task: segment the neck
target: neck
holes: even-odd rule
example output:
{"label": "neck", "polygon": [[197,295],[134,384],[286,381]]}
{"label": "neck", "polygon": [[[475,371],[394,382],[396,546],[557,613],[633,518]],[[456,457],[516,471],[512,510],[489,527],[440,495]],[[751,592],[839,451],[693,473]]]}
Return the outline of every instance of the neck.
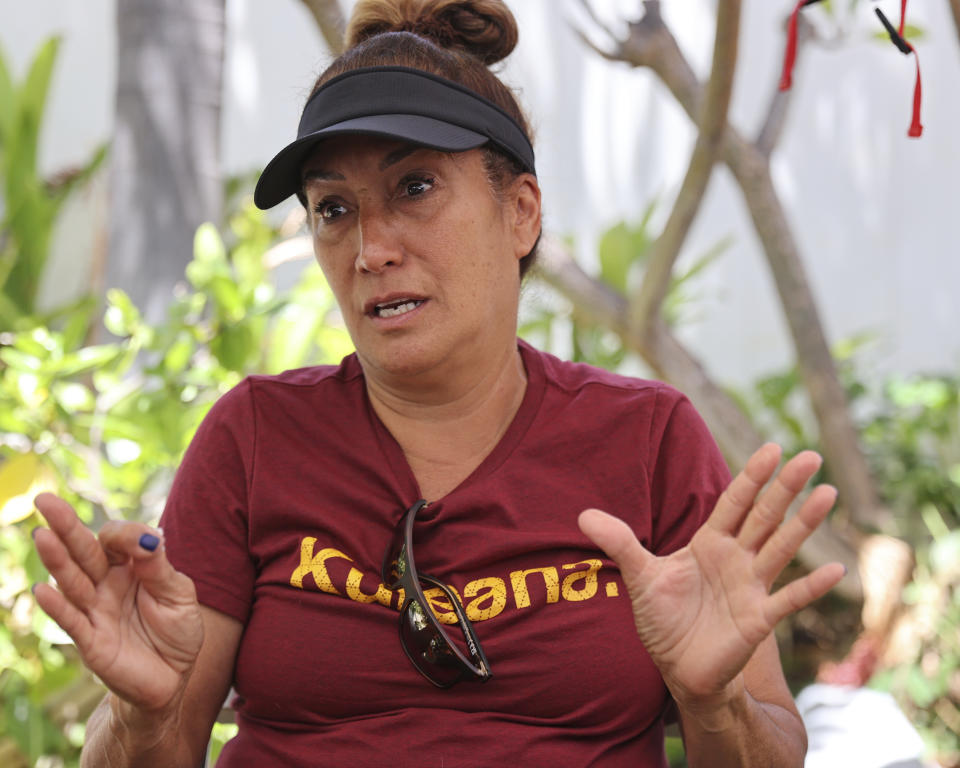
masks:
{"label": "neck", "polygon": [[420,386],[406,388],[388,385],[374,377],[367,377],[367,391],[375,412],[400,445],[417,480],[424,498],[435,500],[452,490],[476,469],[497,444],[507,430],[522,402],[526,389],[527,377],[519,351],[514,343],[489,365],[462,371],[461,375],[447,378],[444,386],[437,385],[427,390]]}

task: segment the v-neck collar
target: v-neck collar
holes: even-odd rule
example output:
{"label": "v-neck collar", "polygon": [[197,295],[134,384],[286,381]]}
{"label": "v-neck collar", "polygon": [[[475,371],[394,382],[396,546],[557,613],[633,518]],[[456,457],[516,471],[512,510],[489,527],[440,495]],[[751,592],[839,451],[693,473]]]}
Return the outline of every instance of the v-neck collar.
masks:
{"label": "v-neck collar", "polygon": [[[432,503],[440,502],[455,494],[458,490],[495,471],[512,453],[522,440],[538,413],[545,392],[545,374],[542,360],[538,352],[519,338],[517,342],[527,377],[527,383],[523,399],[509,426],[494,448],[481,462],[468,477],[440,499],[427,499]],[[364,386],[363,393],[367,417],[387,464],[397,483],[406,505],[423,497],[413,472],[399,444],[377,415]]]}

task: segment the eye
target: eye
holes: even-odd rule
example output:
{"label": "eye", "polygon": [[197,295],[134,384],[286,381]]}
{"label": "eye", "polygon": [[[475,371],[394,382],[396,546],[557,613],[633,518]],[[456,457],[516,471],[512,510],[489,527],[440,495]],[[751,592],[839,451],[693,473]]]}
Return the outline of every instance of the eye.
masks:
{"label": "eye", "polygon": [[402,194],[408,197],[418,197],[423,195],[430,191],[433,187],[435,182],[435,178],[424,176],[418,176],[416,177],[407,177],[401,181],[400,186]]}
{"label": "eye", "polygon": [[334,201],[326,200],[320,200],[314,207],[314,213],[324,220],[332,220],[338,218],[346,213],[346,207],[342,204]]}

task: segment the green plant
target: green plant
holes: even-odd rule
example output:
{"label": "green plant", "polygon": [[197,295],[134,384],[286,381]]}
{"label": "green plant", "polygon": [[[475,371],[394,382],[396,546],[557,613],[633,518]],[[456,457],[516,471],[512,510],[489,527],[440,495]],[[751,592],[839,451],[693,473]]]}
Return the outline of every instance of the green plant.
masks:
{"label": "green plant", "polygon": [[[227,242],[208,224],[197,230],[194,258],[187,270],[188,284],[171,304],[166,322],[150,326],[122,291],[109,291],[104,323],[117,339],[93,346],[84,343],[89,315],[84,306],[62,316],[58,329],[39,324],[0,335],[0,568],[5,576],[0,595],[0,695],[0,756],[15,747],[16,760],[33,762],[41,755],[56,755],[75,765],[85,718],[103,692],[81,668],[67,637],[33,605],[28,586],[46,577],[30,542],[29,530],[39,523],[31,501],[39,490],[55,490],[72,502],[84,519],[96,529],[109,516],[156,521],[174,471],[197,426],[217,397],[250,373],[268,373],[308,364],[337,362],[352,348],[345,330],[337,324],[333,297],[316,264],[308,264],[293,287],[280,293],[263,257],[278,236],[261,212],[248,205],[231,217]],[[214,738],[224,738],[230,729],[220,728]]]}
{"label": "green plant", "polygon": [[26,319],[35,313],[39,284],[47,260],[54,221],[69,195],[88,180],[101,164],[106,154],[106,147],[102,145],[84,165],[49,179],[42,178],[38,169],[38,145],[49,88],[60,44],[59,38],[51,38],[39,49],[22,84],[15,83],[0,49],[0,175],[4,208],[0,222],[0,328],[9,329],[28,323]]}

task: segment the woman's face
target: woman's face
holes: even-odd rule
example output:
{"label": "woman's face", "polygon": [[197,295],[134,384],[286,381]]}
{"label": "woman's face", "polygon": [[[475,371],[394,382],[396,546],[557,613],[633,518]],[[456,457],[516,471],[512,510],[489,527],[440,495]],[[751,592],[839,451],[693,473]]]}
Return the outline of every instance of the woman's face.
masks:
{"label": "woman's face", "polygon": [[499,201],[489,186],[480,150],[451,154],[375,137],[341,136],[323,142],[304,167],[304,189],[316,256],[337,300],[367,375],[411,377],[462,369],[449,366],[479,366],[502,357],[506,345],[514,346],[519,295],[519,260],[532,249],[540,228],[539,190],[533,175],[523,175],[514,181]]}

